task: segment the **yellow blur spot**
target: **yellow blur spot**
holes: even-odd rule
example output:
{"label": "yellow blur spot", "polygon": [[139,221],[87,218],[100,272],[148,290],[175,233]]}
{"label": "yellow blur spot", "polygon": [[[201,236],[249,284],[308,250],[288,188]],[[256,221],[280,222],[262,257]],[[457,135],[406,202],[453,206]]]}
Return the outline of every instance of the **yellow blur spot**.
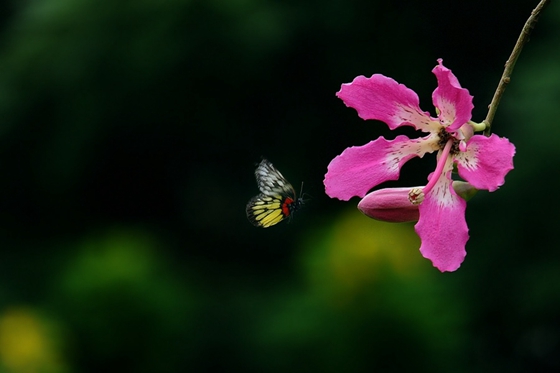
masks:
{"label": "yellow blur spot", "polygon": [[339,220],[332,231],[333,235],[329,245],[329,258],[332,270],[341,281],[352,282],[358,282],[378,276],[380,268],[386,268],[404,277],[416,268],[420,262],[421,256],[419,252],[420,243],[411,224],[401,224],[382,222],[367,218],[360,214],[353,213]]}
{"label": "yellow blur spot", "polygon": [[353,209],[341,215],[330,227],[313,233],[306,244],[307,248],[306,264],[311,281],[316,288],[321,290],[326,296],[344,304],[362,293],[370,291],[380,284],[389,281],[414,281],[425,276],[432,268],[430,262],[423,258],[419,251],[420,241],[415,232],[413,224],[381,222],[368,218]]}
{"label": "yellow blur spot", "polygon": [[56,336],[53,333],[52,326],[29,311],[24,309],[15,308],[5,311],[0,317],[0,372],[5,373],[60,373],[66,371],[58,353]]}

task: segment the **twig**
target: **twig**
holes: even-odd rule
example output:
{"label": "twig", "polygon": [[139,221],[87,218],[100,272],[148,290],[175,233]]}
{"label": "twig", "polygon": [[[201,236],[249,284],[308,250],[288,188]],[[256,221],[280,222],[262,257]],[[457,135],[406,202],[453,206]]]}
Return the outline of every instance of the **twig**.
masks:
{"label": "twig", "polygon": [[499,103],[508,83],[510,82],[510,78],[514,67],[523,47],[528,40],[528,38],[532,30],[536,23],[541,11],[550,0],[541,0],[534,10],[531,12],[531,16],[527,20],[525,24],[509,58],[506,62],[503,74],[489,106],[489,110],[487,115],[483,122],[487,126],[483,133],[487,136],[490,136],[492,123]]}

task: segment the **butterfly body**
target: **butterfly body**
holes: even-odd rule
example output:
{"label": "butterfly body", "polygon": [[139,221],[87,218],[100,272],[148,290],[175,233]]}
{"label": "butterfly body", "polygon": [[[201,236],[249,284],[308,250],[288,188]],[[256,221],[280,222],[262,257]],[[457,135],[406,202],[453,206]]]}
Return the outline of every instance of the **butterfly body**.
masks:
{"label": "butterfly body", "polygon": [[303,202],[302,198],[297,198],[294,188],[272,164],[268,160],[263,159],[256,169],[255,173],[258,186],[261,193],[250,200],[246,207],[247,217],[252,224],[258,227],[266,228],[274,225],[289,217],[300,208]]}

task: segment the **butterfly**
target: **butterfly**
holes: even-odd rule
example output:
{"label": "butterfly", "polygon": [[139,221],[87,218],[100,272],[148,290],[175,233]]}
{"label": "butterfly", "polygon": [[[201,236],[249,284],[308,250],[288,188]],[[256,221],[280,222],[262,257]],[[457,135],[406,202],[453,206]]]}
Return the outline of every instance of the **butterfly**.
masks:
{"label": "butterfly", "polygon": [[266,228],[274,225],[289,217],[303,205],[303,198],[296,198],[296,194],[294,188],[272,164],[269,160],[263,159],[256,169],[255,173],[258,186],[261,193],[250,200],[246,207],[247,217],[252,224],[258,227]]}

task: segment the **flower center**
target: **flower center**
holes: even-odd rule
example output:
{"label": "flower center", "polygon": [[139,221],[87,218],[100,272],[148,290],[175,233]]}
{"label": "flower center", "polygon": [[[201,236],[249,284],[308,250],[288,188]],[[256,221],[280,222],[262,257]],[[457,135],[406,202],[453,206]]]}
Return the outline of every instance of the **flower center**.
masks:
{"label": "flower center", "polygon": [[[451,149],[456,145],[458,149],[458,140],[452,136],[449,136],[447,141],[444,145],[439,156],[437,164],[436,169],[432,174],[429,180],[427,185],[422,189],[417,188],[413,188],[409,193],[408,198],[413,205],[417,205],[422,203],[425,195],[426,195],[433,189],[442,173],[447,160],[451,155]],[[457,148],[457,152],[459,151]]]}
{"label": "flower center", "polygon": [[439,141],[438,139],[437,145],[441,151],[442,150],[443,150],[448,142],[451,140],[453,141],[450,149],[449,153],[452,157],[460,152],[460,142],[456,137],[454,134],[448,132],[445,128],[441,128],[438,133]]}

